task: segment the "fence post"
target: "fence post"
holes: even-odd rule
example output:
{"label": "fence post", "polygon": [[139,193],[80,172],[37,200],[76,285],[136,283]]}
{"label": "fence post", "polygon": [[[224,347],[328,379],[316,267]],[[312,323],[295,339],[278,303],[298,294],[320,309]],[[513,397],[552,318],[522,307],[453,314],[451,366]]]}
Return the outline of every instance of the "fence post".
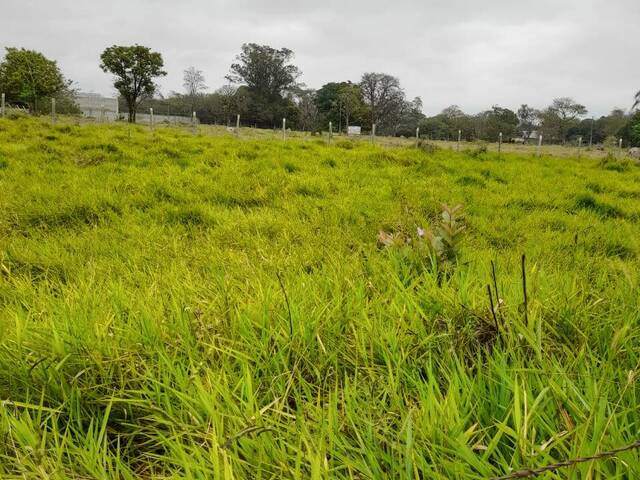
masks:
{"label": "fence post", "polygon": [[501,131],[499,134],[498,151],[498,153],[501,154],[501,148],[503,137],[503,135]]}
{"label": "fence post", "polygon": [[51,101],[51,120],[53,125],[55,125],[56,121],[56,102],[55,98],[52,98]]}
{"label": "fence post", "polygon": [[236,130],[235,132],[237,136],[239,136],[240,126],[240,114],[237,114],[236,123]]}
{"label": "fence post", "polygon": [[376,124],[374,123],[372,124],[371,139],[371,143],[374,143],[374,141],[376,133]]}
{"label": "fence post", "polygon": [[416,148],[418,148],[419,140],[420,129],[418,126],[416,129],[416,139],[415,144]]}
{"label": "fence post", "polygon": [[282,125],[283,142],[284,141],[286,141],[286,118],[283,118]]}
{"label": "fence post", "polygon": [[105,107],[103,103],[101,106],[101,111],[100,122],[103,123],[105,122]]}
{"label": "fence post", "polygon": [[5,116],[5,93],[3,93],[1,94],[0,107],[0,113],[2,118],[6,117]]}
{"label": "fence post", "polygon": [[459,128],[458,132],[457,145],[457,152],[461,151],[460,150],[461,135],[461,131]]}
{"label": "fence post", "polygon": [[154,128],[154,115],[153,108],[150,108],[150,128],[152,132]]}
{"label": "fence post", "polygon": [[580,157],[581,153],[582,140],[582,136],[579,136],[578,139],[578,157]]}
{"label": "fence post", "polygon": [[537,150],[537,156],[540,157],[541,153],[541,149],[543,137],[541,134],[539,136]]}
{"label": "fence post", "polygon": [[332,127],[332,123],[330,120],[329,125],[329,144],[333,143],[332,142],[332,133],[333,135]]}
{"label": "fence post", "polygon": [[194,110],[192,113],[192,126],[193,134],[195,135],[197,131],[196,123],[197,121],[196,113]]}

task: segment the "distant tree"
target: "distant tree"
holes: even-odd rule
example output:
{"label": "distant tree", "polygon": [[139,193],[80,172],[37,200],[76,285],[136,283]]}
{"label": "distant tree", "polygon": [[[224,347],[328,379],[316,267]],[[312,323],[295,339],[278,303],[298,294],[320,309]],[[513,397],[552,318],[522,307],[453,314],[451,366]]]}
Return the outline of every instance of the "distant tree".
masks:
{"label": "distant tree", "polygon": [[296,81],[301,74],[300,69],[291,63],[295,53],[287,48],[275,49],[269,46],[250,43],[242,46],[241,52],[236,58],[236,62],[231,65],[230,72],[226,77],[232,83],[246,86],[251,98],[250,107],[251,115],[257,123],[270,123],[274,125],[278,122],[280,115],[286,115],[293,103],[283,96],[296,86]]}
{"label": "distant tree", "polygon": [[421,97],[420,96],[416,96],[410,103],[412,110],[416,112],[422,112],[423,108],[424,105]]}
{"label": "distant tree", "polygon": [[441,111],[441,115],[442,115],[447,118],[452,119],[463,117],[465,114],[460,108],[458,105],[453,104],[445,108]]}
{"label": "distant tree", "polygon": [[623,110],[619,108],[615,108],[607,116],[601,116],[598,120],[590,119],[586,119],[574,122],[569,128],[567,133],[569,138],[573,138],[582,137],[586,142],[592,139],[593,143],[603,143],[607,138],[611,139],[613,138],[617,139],[622,137],[627,144],[630,140],[628,127],[633,115],[628,114]]}
{"label": "distant tree", "polygon": [[618,130],[615,134],[617,138],[622,138],[625,144],[635,147],[640,147],[640,111],[636,110],[631,115],[627,116],[627,120],[624,126]]}
{"label": "distant tree", "polygon": [[318,111],[321,116],[321,121],[324,125],[331,121],[337,130],[343,130],[343,120],[347,128],[351,121],[359,122],[365,108],[362,102],[361,94],[359,86],[349,81],[342,82],[331,82],[324,85],[316,92],[315,99]]}
{"label": "distant tree", "polygon": [[340,95],[341,87],[348,85],[348,82],[329,82],[318,89],[315,96],[316,106],[320,115],[322,116],[322,122],[325,123],[331,122],[339,128],[342,116],[342,104],[340,100]]}
{"label": "distant tree", "polygon": [[217,90],[216,93],[220,98],[222,110],[226,121],[226,125],[229,126],[231,121],[231,117],[235,112],[236,116],[239,112],[237,112],[236,95],[238,88],[232,85],[224,85]]}
{"label": "distant tree", "polygon": [[359,115],[361,115],[364,108],[361,95],[360,86],[348,82],[341,85],[338,92],[338,103],[340,107],[341,116],[345,119],[345,130],[348,130],[351,120]]}
{"label": "distant tree", "polygon": [[513,137],[517,134],[518,120],[517,114],[509,109],[497,106],[493,106],[491,110],[486,111],[479,114],[477,120],[483,125],[478,133],[478,137],[486,141],[495,143],[498,139],[501,132],[505,141]]}
{"label": "distant tree", "polygon": [[461,137],[468,138],[468,132],[465,132],[469,127],[470,122],[466,114],[456,105],[452,105],[446,108],[439,114],[446,127],[444,139],[451,140],[457,139],[458,131],[461,130]]}
{"label": "distant tree", "polygon": [[238,84],[245,84],[252,93],[257,93],[267,98],[272,97],[280,97],[287,91],[294,87],[301,73],[297,66],[290,63],[294,56],[294,52],[286,48],[276,49],[266,45],[260,45],[253,43],[243,44],[241,53],[236,58],[237,62],[231,65],[230,72],[226,77],[230,82]]}
{"label": "distant tree", "polygon": [[198,96],[204,91],[205,91],[207,87],[205,83],[205,79],[202,71],[192,66],[185,70],[184,69],[183,84],[186,94],[191,100],[192,111],[196,111],[196,104]]}
{"label": "distant tree", "polygon": [[526,104],[522,104],[518,110],[517,114],[518,122],[518,127],[522,135],[524,143],[531,135],[531,134],[535,129],[537,125],[537,120],[539,116],[539,112],[535,108],[530,107]]}
{"label": "distant tree", "polygon": [[575,138],[582,137],[584,143],[601,143],[606,138],[605,127],[608,117],[604,116],[597,120],[590,118],[577,121],[569,129],[567,133],[569,138]]}
{"label": "distant tree", "polygon": [[108,48],[102,53],[100,68],[105,72],[112,73],[115,77],[114,86],[125,100],[128,108],[128,121],[135,123],[138,106],[145,98],[152,97],[156,89],[154,79],[161,76],[165,76],[166,72],[162,70],[164,63],[160,53],[153,52],[147,47],[138,45],[130,46],[114,46]]}
{"label": "distant tree", "polygon": [[371,124],[376,124],[381,127],[380,130],[389,129],[393,124],[399,111],[402,109],[405,98],[405,94],[401,87],[398,78],[382,73],[376,73],[372,72],[363,74],[360,84],[360,87],[363,101],[369,110],[369,115]]}
{"label": "distant tree", "polygon": [[215,94],[219,99],[219,103],[227,126],[229,126],[235,116],[239,114],[242,115],[246,111],[248,100],[245,90],[229,84],[223,86],[216,90]]}
{"label": "distant tree", "polygon": [[423,103],[421,97],[416,97],[411,101],[405,101],[399,113],[397,123],[395,130],[395,135],[414,136],[416,129],[425,117],[422,111],[423,107]]}
{"label": "distant tree", "polygon": [[294,102],[298,109],[297,116],[297,125],[300,130],[305,131],[314,131],[318,126],[319,114],[315,99],[316,91],[312,89],[299,88],[294,95]]}
{"label": "distant tree", "polygon": [[557,113],[549,107],[540,111],[538,115],[539,130],[546,142],[563,142],[561,121]]}
{"label": "distant tree", "polygon": [[422,120],[419,124],[421,135],[434,140],[445,139],[448,135],[448,127],[441,115],[437,115],[435,116],[429,117]]}
{"label": "distant tree", "polygon": [[475,118],[466,114],[456,105],[451,105],[435,116],[425,118],[419,122],[421,136],[422,135],[435,140],[457,140],[459,130],[462,139],[471,140],[477,136],[476,129],[474,122]]}
{"label": "distant tree", "polygon": [[619,108],[616,108],[611,111],[609,115],[605,117],[602,117],[603,125],[605,136],[618,136],[618,132],[626,125],[629,120],[629,116],[627,114],[624,110]]}
{"label": "distant tree", "polygon": [[55,97],[70,92],[72,82],[65,80],[55,61],[49,60],[41,53],[31,50],[11,48],[6,48],[5,56],[0,65],[0,90],[6,93],[9,102],[19,101],[27,104],[32,112],[39,113],[39,101],[45,98]]}
{"label": "distant tree", "polygon": [[542,125],[548,132],[553,134],[562,143],[566,142],[568,130],[577,123],[579,117],[586,114],[587,110],[583,105],[579,104],[569,97],[561,97],[555,99],[552,103],[541,115]]}

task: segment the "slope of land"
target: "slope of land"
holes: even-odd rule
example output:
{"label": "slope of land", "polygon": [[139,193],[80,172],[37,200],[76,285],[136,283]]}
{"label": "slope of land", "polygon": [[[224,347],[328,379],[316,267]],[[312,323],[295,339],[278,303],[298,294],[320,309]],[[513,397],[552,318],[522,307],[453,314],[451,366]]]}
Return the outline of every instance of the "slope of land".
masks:
{"label": "slope of land", "polygon": [[[36,119],[0,120],[0,474],[1,478],[355,478],[483,478],[621,446],[637,439],[640,423],[639,344],[640,167],[611,158],[600,160],[416,148],[389,148],[340,140],[329,146],[317,139],[255,140],[199,135],[176,129],[62,124],[54,127]],[[442,205],[464,205],[466,229],[454,260],[445,264],[417,248],[416,228],[437,225]],[[631,478],[640,476],[640,453],[631,450],[606,461],[586,463],[568,472],[578,478]],[[413,240],[409,245],[381,249],[375,241],[380,230]],[[523,303],[522,254],[526,254],[527,306]],[[489,283],[496,315],[490,311]]]}

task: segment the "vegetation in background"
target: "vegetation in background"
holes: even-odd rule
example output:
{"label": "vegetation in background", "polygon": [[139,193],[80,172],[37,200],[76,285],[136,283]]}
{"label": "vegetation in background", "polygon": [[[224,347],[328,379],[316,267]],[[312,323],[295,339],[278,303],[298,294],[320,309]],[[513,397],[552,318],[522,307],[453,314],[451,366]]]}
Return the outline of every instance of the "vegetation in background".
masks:
{"label": "vegetation in background", "polygon": [[4,58],[0,63],[0,92],[5,93],[7,103],[23,103],[35,114],[49,111],[50,98],[57,98],[59,105],[58,112],[73,113],[74,106],[71,100],[73,93],[71,81],[65,79],[55,61],[50,60],[40,53],[32,50],[12,48],[7,47]]}
{"label": "vegetation in background", "polygon": [[521,133],[518,129],[520,122],[516,113],[506,108],[495,106],[490,110],[482,113],[478,115],[476,126],[478,138],[488,141],[496,141],[502,132],[503,138],[506,142],[510,139],[520,137]]}
{"label": "vegetation in background", "polygon": [[336,131],[342,132],[348,130],[349,125],[361,125],[365,124],[366,107],[362,101],[362,97],[360,86],[349,81],[343,82],[331,82],[324,85],[316,91],[315,102],[320,116],[319,121],[322,125],[327,125],[330,121],[336,127]]}
{"label": "vegetation in background", "polygon": [[518,110],[516,115],[518,120],[518,130],[522,133],[523,142],[527,143],[526,142],[534,132],[537,126],[537,120],[539,116],[539,112],[535,108],[530,107],[526,104],[522,104]]}
{"label": "vegetation in background", "polygon": [[129,122],[135,123],[138,107],[144,98],[153,96],[156,89],[155,79],[167,74],[162,70],[164,63],[160,53],[151,51],[150,48],[138,45],[130,46],[119,46],[115,45],[104,50],[101,56],[100,68],[104,71],[114,75],[114,86],[127,104]]}
{"label": "vegetation in background", "polygon": [[[110,47],[103,52],[101,68],[116,75],[115,85],[120,93],[120,112],[128,112],[129,121],[135,121],[136,110],[153,108],[157,114],[191,116],[194,111],[201,123],[231,125],[240,114],[241,125],[280,128],[283,117],[290,128],[311,132],[326,131],[331,121],[335,132],[346,132],[350,124],[360,125],[366,135],[376,123],[377,134],[412,138],[419,127],[421,137],[430,140],[455,140],[496,142],[501,132],[505,142],[536,142],[539,134],[543,135],[545,143],[577,143],[581,136],[584,144],[617,144],[621,138],[625,147],[640,146],[640,122],[634,105],[628,113],[616,107],[609,115],[585,120],[586,108],[569,97],[556,98],[548,108],[540,112],[523,103],[517,112],[497,105],[475,115],[467,115],[456,104],[446,108],[438,115],[426,118],[420,96],[408,101],[398,78],[386,73],[374,72],[365,73],[357,84],[347,81],[327,83],[317,90],[298,82],[302,72],[293,62],[293,50],[249,43],[244,44],[227,78],[233,84],[221,86],[213,93],[207,93],[203,73],[193,66],[183,72],[185,93],[171,92],[165,97],[157,90],[154,79],[165,74],[161,55],[144,46]],[[0,64],[0,88],[9,92],[8,102],[26,102],[34,113],[49,113],[49,97],[42,107],[42,95],[57,98],[60,113],[78,113],[70,82],[65,81],[54,62],[33,51],[9,49],[5,61]]]}
{"label": "vegetation in background", "polygon": [[250,99],[248,103],[247,113],[251,122],[261,126],[271,127],[280,125],[282,118],[287,117],[291,118],[290,111],[292,106],[286,95],[297,86],[296,82],[302,73],[291,61],[295,53],[287,48],[275,49],[269,46],[250,43],[243,44],[241,53],[236,57],[236,62],[232,64],[226,79],[235,84],[244,86]]}
{"label": "vegetation in background", "polygon": [[[385,148],[365,142],[342,141],[329,145],[312,137],[282,140],[205,135],[167,128],[146,129],[135,125],[84,125],[27,118],[0,122],[0,475],[7,479],[322,478],[482,478],[622,446],[637,439],[640,410],[639,295],[640,167],[631,163],[490,152],[457,153],[447,148]],[[400,249],[379,249],[375,243],[378,231],[415,233],[441,224],[442,203],[465,206],[464,233],[456,247],[455,267],[446,276]],[[607,460],[582,464],[557,474],[558,478],[639,478],[640,452],[628,451]],[[524,303],[521,254],[527,256]]]}
{"label": "vegetation in background", "polygon": [[582,105],[576,102],[571,98],[567,97],[555,98],[553,102],[547,109],[540,113],[540,125],[542,133],[546,137],[564,144],[566,142],[568,133],[570,127],[576,124],[580,116],[586,115],[587,109]]}
{"label": "vegetation in background", "polygon": [[183,85],[187,95],[191,101],[191,110],[192,112],[196,110],[198,99],[207,88],[204,76],[202,71],[197,69],[194,67],[190,67],[183,72]]}

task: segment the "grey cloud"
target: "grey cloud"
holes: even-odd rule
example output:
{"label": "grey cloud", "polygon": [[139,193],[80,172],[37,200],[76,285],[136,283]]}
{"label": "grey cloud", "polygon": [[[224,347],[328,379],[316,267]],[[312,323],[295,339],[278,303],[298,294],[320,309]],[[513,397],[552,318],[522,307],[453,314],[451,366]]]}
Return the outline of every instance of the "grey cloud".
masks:
{"label": "grey cloud", "polygon": [[222,85],[230,64],[243,42],[265,43],[294,50],[306,84],[315,88],[331,80],[358,79],[364,71],[384,71],[398,76],[410,97],[422,96],[426,113],[434,113],[455,102],[471,114],[496,104],[516,108],[521,102],[544,108],[554,97],[569,95],[586,104],[593,115],[605,114],[616,105],[628,109],[634,92],[640,89],[640,67],[636,34],[640,16],[640,3],[636,0],[577,0],[524,2],[501,0],[474,2],[457,0],[441,1],[290,1],[226,0],[220,1],[112,0],[108,2],[60,0],[3,0],[0,10],[3,17],[0,46],[21,46],[36,49],[57,60],[66,74],[83,89],[111,93],[110,78],[98,69],[100,51],[112,44],[143,43],[163,53],[169,75],[161,81],[162,91],[181,90],[182,70],[192,65],[204,70],[210,88]]}

